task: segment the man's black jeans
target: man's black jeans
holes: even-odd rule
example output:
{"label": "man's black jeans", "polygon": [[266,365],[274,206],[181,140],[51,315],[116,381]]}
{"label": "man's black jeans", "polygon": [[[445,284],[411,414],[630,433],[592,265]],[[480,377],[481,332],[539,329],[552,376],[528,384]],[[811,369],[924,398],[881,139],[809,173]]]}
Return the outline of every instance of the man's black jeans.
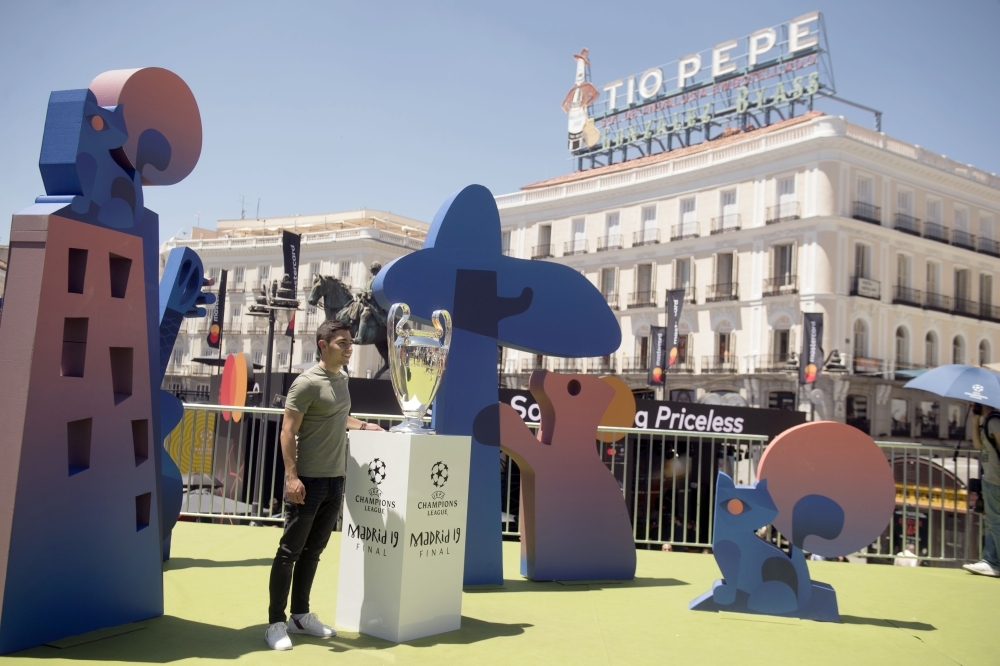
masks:
{"label": "man's black jeans", "polygon": [[344,476],[327,478],[299,477],[305,488],[305,504],[294,504],[285,499],[285,526],[272,567],[269,588],[270,595],[269,624],[286,621],[285,609],[291,587],[291,614],[304,614],[309,612],[309,598],[320,555],[328,544],[330,535],[336,525],[341,510],[344,488]]}

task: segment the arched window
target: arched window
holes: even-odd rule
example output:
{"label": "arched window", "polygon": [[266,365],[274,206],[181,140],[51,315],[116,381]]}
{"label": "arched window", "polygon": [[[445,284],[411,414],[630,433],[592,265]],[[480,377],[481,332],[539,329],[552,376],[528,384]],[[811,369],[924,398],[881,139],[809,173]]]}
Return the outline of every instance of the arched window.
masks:
{"label": "arched window", "polygon": [[854,334],[854,338],[853,351],[855,358],[862,358],[868,356],[868,350],[867,346],[868,336],[867,326],[863,320],[859,319],[855,321],[853,330]]}
{"label": "arched window", "polygon": [[895,339],[895,358],[897,367],[906,367],[909,361],[909,343],[907,330],[901,326],[897,328]]}
{"label": "arched window", "polygon": [[980,342],[979,347],[979,363],[981,366],[991,362],[990,346],[988,341],[984,339]]}
{"label": "arched window", "polygon": [[960,336],[954,336],[952,348],[952,363],[957,364],[963,364],[965,361],[965,347],[963,338]]}
{"label": "arched window", "polygon": [[936,334],[932,331],[930,331],[926,334],[925,341],[925,364],[929,367],[935,367],[938,363],[938,357],[937,352],[938,342]]}

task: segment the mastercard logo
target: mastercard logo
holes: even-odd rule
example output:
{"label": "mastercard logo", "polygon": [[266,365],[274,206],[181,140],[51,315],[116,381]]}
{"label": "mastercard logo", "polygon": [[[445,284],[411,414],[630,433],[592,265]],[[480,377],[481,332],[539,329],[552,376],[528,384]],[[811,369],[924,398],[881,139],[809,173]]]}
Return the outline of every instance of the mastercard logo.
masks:
{"label": "mastercard logo", "polygon": [[655,367],[652,372],[653,383],[661,383],[663,380],[663,370],[659,367]]}
{"label": "mastercard logo", "polygon": [[[247,357],[242,353],[227,355],[223,370],[219,394],[219,404],[225,406],[242,407],[246,405],[248,377],[248,368]],[[237,410],[231,411],[222,411],[223,420],[229,421],[231,415],[233,422],[239,422],[244,412]]]}
{"label": "mastercard logo", "polygon": [[672,347],[669,354],[668,366],[673,366],[677,360],[678,354],[678,347]]}
{"label": "mastercard logo", "polygon": [[804,376],[805,383],[814,383],[817,377],[817,367],[814,363],[810,363],[805,367]]}
{"label": "mastercard logo", "polygon": [[217,345],[220,339],[220,325],[213,323],[209,329],[208,340],[210,344]]}

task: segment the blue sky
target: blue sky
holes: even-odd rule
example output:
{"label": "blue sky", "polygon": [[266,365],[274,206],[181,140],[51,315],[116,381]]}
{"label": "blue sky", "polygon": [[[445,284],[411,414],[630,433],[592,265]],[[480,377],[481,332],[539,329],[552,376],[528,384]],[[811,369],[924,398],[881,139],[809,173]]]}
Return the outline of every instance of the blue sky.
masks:
{"label": "blue sky", "polygon": [[[445,197],[475,181],[500,194],[573,169],[566,150],[566,116],[559,106],[574,77],[573,54],[588,46],[594,84],[602,84],[817,9],[825,14],[838,95],[883,110],[885,133],[992,172],[1000,171],[1000,93],[996,85],[996,36],[1000,30],[1000,4],[996,0],[881,2],[855,0],[751,3],[717,0],[709,6],[672,2],[402,2],[38,2],[0,5],[0,234],[0,243],[8,240],[10,216],[44,192],[36,165],[49,91],[85,87],[94,76],[109,69],[154,65],[174,70],[191,86],[202,112],[204,141],[201,159],[193,173],[177,186],[146,188],[146,205],[160,214],[162,239],[195,222],[200,211],[202,226],[240,216],[240,195],[245,195],[247,215],[274,216],[372,207],[429,221]],[[839,107],[835,110],[868,125],[872,120]]]}

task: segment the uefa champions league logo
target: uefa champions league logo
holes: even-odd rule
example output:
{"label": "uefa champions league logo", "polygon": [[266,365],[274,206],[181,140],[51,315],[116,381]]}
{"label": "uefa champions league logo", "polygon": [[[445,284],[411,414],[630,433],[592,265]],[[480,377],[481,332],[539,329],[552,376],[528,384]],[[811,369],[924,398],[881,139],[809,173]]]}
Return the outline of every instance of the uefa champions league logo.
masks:
{"label": "uefa champions league logo", "polygon": [[965,395],[971,399],[978,400],[984,400],[988,398],[981,393],[985,387],[979,384],[974,384],[971,388],[973,392],[965,392]]}
{"label": "uefa champions league logo", "polygon": [[374,484],[378,485],[382,483],[386,476],[386,464],[378,458],[374,458],[368,467],[368,474],[370,479]]}
{"label": "uefa champions league logo", "polygon": [[444,487],[448,479],[448,467],[443,461],[438,461],[432,466],[431,475],[431,480],[434,486],[438,488]]}

